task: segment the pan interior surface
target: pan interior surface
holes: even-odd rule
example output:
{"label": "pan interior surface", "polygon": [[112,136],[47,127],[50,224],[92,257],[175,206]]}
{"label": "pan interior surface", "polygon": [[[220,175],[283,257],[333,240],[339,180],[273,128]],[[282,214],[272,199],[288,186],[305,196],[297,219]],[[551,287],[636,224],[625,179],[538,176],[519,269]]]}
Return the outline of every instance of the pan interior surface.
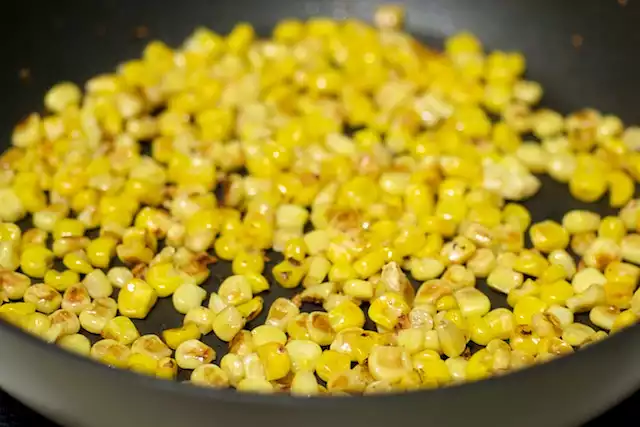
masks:
{"label": "pan interior surface", "polygon": [[[288,17],[332,16],[337,18],[358,17],[369,21],[377,4],[385,1],[317,1],[275,0],[264,2],[243,0],[214,2],[197,0],[179,6],[177,2],[142,0],[133,3],[114,1],[87,2],[70,0],[58,4],[28,0],[19,5],[11,4],[1,19],[0,36],[5,42],[4,64],[0,70],[0,88],[5,100],[0,105],[0,134],[6,142],[15,123],[31,111],[40,109],[43,95],[50,86],[62,80],[71,80],[81,85],[90,77],[113,68],[122,61],[139,56],[144,46],[152,39],[159,39],[176,46],[196,27],[203,25],[225,34],[239,21],[252,22],[259,32],[266,34],[278,20]],[[640,9],[630,2],[625,7],[614,1],[596,6],[577,1],[556,2],[549,0],[516,3],[504,0],[479,3],[472,0],[463,0],[453,4],[444,0],[424,1],[404,1],[408,11],[408,31],[430,43],[437,44],[447,36],[461,30],[471,30],[490,48],[522,51],[528,61],[528,77],[540,82],[545,89],[544,105],[566,113],[587,106],[618,115],[627,123],[640,122],[640,111],[635,106],[640,87],[635,47],[640,38],[632,29]],[[570,196],[566,185],[558,183],[544,176],[539,194],[524,203],[531,213],[534,222],[550,219],[560,221],[567,210],[586,209],[605,215],[614,213],[605,200],[594,205],[580,202]],[[141,334],[153,333],[182,324],[182,316],[173,309],[170,297],[160,300],[145,320],[135,322]],[[265,295],[265,310],[244,329],[250,329],[264,323],[268,306],[279,296],[291,297],[296,291],[286,291],[273,281],[271,290]],[[204,287],[208,292],[216,291],[222,280],[232,274],[229,262],[219,262],[211,267],[212,274]],[[201,339],[216,350],[218,364],[228,346],[211,333]],[[489,289],[483,281],[478,287],[491,298],[493,308],[507,306],[504,297]],[[269,261],[265,267],[265,277],[271,278],[270,271],[281,259],[280,254],[268,253]],[[41,13],[26,16],[27,7],[37,8]],[[306,306],[302,311],[309,311],[318,307]],[[89,335],[93,342],[100,337]]]}

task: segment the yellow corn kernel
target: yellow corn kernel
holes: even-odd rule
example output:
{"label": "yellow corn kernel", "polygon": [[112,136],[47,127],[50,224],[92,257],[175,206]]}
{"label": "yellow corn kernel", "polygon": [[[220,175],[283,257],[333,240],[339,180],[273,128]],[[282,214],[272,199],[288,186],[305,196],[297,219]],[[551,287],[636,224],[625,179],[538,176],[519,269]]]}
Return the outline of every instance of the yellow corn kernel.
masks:
{"label": "yellow corn kernel", "polygon": [[329,382],[332,378],[349,370],[351,363],[350,357],[346,355],[333,350],[325,350],[318,359],[315,366],[315,370],[318,377],[324,381]]}
{"label": "yellow corn kernel", "polygon": [[200,366],[209,363],[214,360],[216,356],[216,352],[210,347],[197,339],[188,339],[188,340],[181,342],[177,347],[175,351],[175,360],[179,367],[183,369],[195,369]]}
{"label": "yellow corn kernel", "polygon": [[604,305],[606,302],[606,295],[602,285],[596,284],[592,284],[587,289],[580,293],[577,293],[566,301],[566,307],[575,313],[585,312],[590,310],[597,305]]}
{"label": "yellow corn kernel", "polygon": [[591,327],[578,323],[574,323],[570,325],[563,329],[562,339],[570,345],[574,347],[578,347],[590,341],[593,336],[596,332]]}
{"label": "yellow corn kernel", "polygon": [[311,371],[315,368],[316,364],[322,353],[321,347],[315,342],[308,340],[291,340],[286,344],[286,348],[291,360],[291,369],[294,374],[301,371]]}
{"label": "yellow corn kernel", "polygon": [[529,233],[533,246],[540,251],[546,253],[552,252],[552,251],[566,248],[569,243],[569,234],[561,225],[551,220],[546,220],[535,224],[530,228]]}
{"label": "yellow corn kernel", "polygon": [[88,338],[80,334],[74,334],[61,337],[56,343],[59,346],[69,351],[74,352],[80,355],[85,356],[89,356],[91,349],[91,344]]}
{"label": "yellow corn kernel", "polygon": [[216,315],[213,321],[212,328],[214,334],[222,340],[227,342],[231,341],[236,334],[243,328],[246,322],[242,315],[235,306],[230,305],[226,307]]}
{"label": "yellow corn kernel", "polygon": [[372,276],[378,272],[382,269],[385,263],[385,257],[382,251],[375,250],[366,254],[355,261],[352,265],[359,278],[366,279]]}
{"label": "yellow corn kernel", "polygon": [[274,326],[266,325],[262,325],[253,329],[251,333],[254,345],[257,347],[261,346],[265,344],[273,342],[281,344],[285,344],[287,340],[285,333],[280,329]]}
{"label": "yellow corn kernel", "polygon": [[180,327],[165,330],[162,332],[162,336],[165,342],[171,349],[175,349],[181,344],[186,341],[195,339],[199,339],[201,335],[199,328],[194,323],[188,323]]}
{"label": "yellow corn kernel", "polygon": [[154,289],[147,283],[140,279],[131,279],[120,291],[118,297],[118,308],[121,314],[131,318],[141,319],[146,317],[151,309],[155,304],[157,300],[157,295]]}
{"label": "yellow corn kernel", "polygon": [[461,355],[466,347],[467,342],[467,338],[462,330],[451,321],[446,319],[437,324],[435,329],[437,332],[438,339],[443,353],[448,357],[455,357]]}
{"label": "yellow corn kernel", "polygon": [[285,288],[289,289],[297,287],[301,282],[305,273],[304,266],[293,260],[284,260],[273,267],[272,272],[274,278],[278,284]]}
{"label": "yellow corn kernel", "polygon": [[221,368],[214,364],[206,363],[195,368],[190,377],[190,382],[195,385],[204,387],[223,388],[227,388],[229,385],[229,379],[226,373]]}
{"label": "yellow corn kernel", "polygon": [[570,284],[564,280],[560,280],[550,283],[542,284],[539,289],[539,298],[548,305],[558,304],[559,305],[564,305],[568,299],[574,295],[574,289],[571,284]]}
{"label": "yellow corn kernel", "polygon": [[571,283],[576,294],[582,293],[586,290],[592,285],[603,285],[607,282],[607,278],[600,271],[595,268],[584,268],[575,274]]}
{"label": "yellow corn kernel", "polygon": [[465,317],[483,316],[489,312],[491,307],[489,299],[485,294],[474,288],[467,287],[455,291],[454,295],[459,309]]}
{"label": "yellow corn kernel", "polygon": [[31,281],[29,277],[23,274],[11,271],[0,272],[0,289],[5,298],[12,300],[22,299],[31,284]]}
{"label": "yellow corn kernel", "polygon": [[548,261],[539,252],[532,250],[523,250],[518,256],[513,265],[514,270],[527,275],[535,277],[540,277],[548,266]]}
{"label": "yellow corn kernel", "polygon": [[547,307],[547,303],[540,299],[532,296],[524,296],[515,304],[513,312],[515,320],[518,325],[530,325],[534,314],[539,313],[543,313]]}
{"label": "yellow corn kernel", "polygon": [[489,275],[487,278],[487,283],[489,287],[499,292],[506,294],[522,285],[524,278],[522,274],[507,267],[497,266]]}
{"label": "yellow corn kernel", "polygon": [[633,179],[626,173],[619,170],[610,172],[607,176],[607,179],[609,187],[609,203],[611,207],[618,208],[623,206],[629,202],[632,198],[634,193],[635,187]]}
{"label": "yellow corn kernel", "polygon": [[595,306],[589,313],[589,320],[596,326],[603,329],[608,330],[612,329],[616,319],[620,315],[620,311],[617,307],[611,306]]}
{"label": "yellow corn kernel", "polygon": [[604,217],[600,223],[598,230],[598,237],[603,238],[609,239],[619,243],[626,234],[626,228],[623,220],[616,216],[608,216]]}
{"label": "yellow corn kernel", "polygon": [[31,245],[24,249],[20,258],[20,265],[22,272],[32,277],[39,278],[43,278],[48,270],[50,269],[53,263],[53,253],[46,248],[38,245]]}
{"label": "yellow corn kernel", "polygon": [[479,248],[469,260],[468,260],[466,265],[469,271],[475,276],[481,278],[485,278],[496,268],[496,257],[492,250],[487,248]]}
{"label": "yellow corn kernel", "polygon": [[286,376],[290,372],[291,360],[287,350],[283,344],[275,342],[270,342],[259,346],[256,348],[256,352],[262,363],[266,379],[270,381],[278,380]]}
{"label": "yellow corn kernel", "polygon": [[328,312],[329,322],[334,331],[339,332],[345,329],[355,327],[363,327],[366,319],[364,314],[360,308],[356,304],[349,300],[346,300],[339,304]]}
{"label": "yellow corn kernel", "polygon": [[509,339],[509,344],[513,351],[521,352],[526,355],[533,357],[538,354],[538,348],[541,338],[534,333],[529,325],[518,325]]}
{"label": "yellow corn kernel", "polygon": [[470,240],[461,236],[457,236],[452,241],[445,244],[440,253],[441,258],[450,264],[461,264],[466,262],[476,252],[476,245]]}
{"label": "yellow corn kernel", "polygon": [[571,256],[564,250],[556,250],[549,253],[548,259],[551,265],[558,265],[562,266],[565,272],[565,278],[570,279],[574,276],[577,270],[575,262]]}
{"label": "yellow corn kernel", "polygon": [[410,263],[412,276],[417,280],[423,281],[437,278],[443,273],[445,266],[443,262],[436,258],[430,258],[413,258]]}
{"label": "yellow corn kernel", "polygon": [[108,321],[101,334],[106,339],[112,339],[126,345],[132,344],[140,335],[136,327],[128,317],[122,316],[117,316]]}
{"label": "yellow corn kernel", "polygon": [[621,253],[621,249],[619,245],[612,240],[601,238],[596,238],[585,252],[583,258],[584,263],[589,267],[593,267],[602,270],[611,262],[620,259]]}
{"label": "yellow corn kernel", "polygon": [[87,257],[92,265],[97,268],[108,268],[111,260],[115,255],[117,242],[115,239],[108,237],[99,237],[89,243],[86,249]]}
{"label": "yellow corn kernel", "polygon": [[103,271],[97,269],[86,275],[82,283],[83,283],[92,298],[105,298],[110,296],[113,292],[113,288],[111,283]]}
{"label": "yellow corn kernel", "polygon": [[563,216],[562,225],[567,231],[570,234],[576,234],[597,231],[600,225],[600,215],[586,210],[573,210],[568,212]]}
{"label": "yellow corn kernel", "polygon": [[615,320],[611,329],[611,333],[616,332],[633,325],[638,322],[638,317],[633,310],[625,310],[618,315]]}
{"label": "yellow corn kernel", "polygon": [[78,273],[85,274],[89,274],[94,269],[89,260],[84,250],[77,250],[75,251],[66,253],[63,258],[63,264],[69,269]]}
{"label": "yellow corn kernel", "polygon": [[629,234],[623,238],[620,244],[621,256],[624,260],[628,261],[635,264],[640,264],[640,234]]}
{"label": "yellow corn kernel", "polygon": [[291,301],[285,298],[277,298],[272,304],[269,310],[265,324],[268,325],[274,326],[282,330],[285,330],[289,322],[299,314],[299,308]]}
{"label": "yellow corn kernel", "polygon": [[237,333],[229,343],[229,352],[237,355],[244,356],[254,353],[255,347],[253,336],[251,332],[246,330],[242,330]]}

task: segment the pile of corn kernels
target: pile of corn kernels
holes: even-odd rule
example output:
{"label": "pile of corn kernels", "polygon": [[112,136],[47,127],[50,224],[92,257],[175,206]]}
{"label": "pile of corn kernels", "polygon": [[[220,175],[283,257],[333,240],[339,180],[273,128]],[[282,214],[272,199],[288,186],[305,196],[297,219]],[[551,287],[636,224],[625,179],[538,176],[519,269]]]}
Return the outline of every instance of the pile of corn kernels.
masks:
{"label": "pile of corn kernels", "polygon": [[[169,380],[186,371],[194,385],[268,393],[284,391],[297,395],[374,393],[440,387],[497,375],[566,355],[636,322],[639,316],[640,204],[631,198],[640,175],[640,128],[625,128],[617,117],[586,109],[566,116],[537,106],[543,91],[538,83],[522,79],[526,61],[519,52],[484,52],[479,40],[465,32],[450,37],[441,53],[423,45],[401,30],[404,13],[397,6],[379,8],[373,26],[354,20],[286,20],[277,24],[270,39],[257,39],[251,26],[240,22],[226,37],[200,28],[177,50],[154,40],[138,59],[121,64],[115,72],[90,79],[83,90],[68,81],[53,86],[44,99],[47,115],[32,114],[13,131],[12,146],[0,158],[0,317],[47,341],[109,365]],[[566,184],[574,198],[587,203],[606,197],[619,214],[605,217],[585,210],[568,211],[560,223],[548,219],[531,225],[531,215],[520,202],[540,190],[540,173]],[[185,322],[180,326],[142,337],[133,319],[145,319],[159,298],[170,298]],[[230,262],[233,274],[205,291],[213,263]],[[511,309],[491,307],[490,298],[475,286],[482,279],[493,292],[504,294]],[[263,296],[274,284],[292,291],[265,308]],[[228,343],[228,353],[219,355],[201,339],[209,333]],[[265,251],[282,252],[282,261],[265,272]],[[248,330],[247,324],[267,309],[266,324]],[[574,322],[578,313],[588,313],[589,323]],[[315,306],[312,312],[301,311],[302,304]]]}

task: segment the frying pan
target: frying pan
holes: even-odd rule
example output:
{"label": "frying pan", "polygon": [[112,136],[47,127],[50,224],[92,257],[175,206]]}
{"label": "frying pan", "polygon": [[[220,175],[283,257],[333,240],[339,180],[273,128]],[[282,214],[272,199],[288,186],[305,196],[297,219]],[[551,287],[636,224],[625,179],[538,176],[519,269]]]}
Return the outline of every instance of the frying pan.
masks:
{"label": "frying pan", "polygon": [[[65,426],[244,426],[254,425],[303,426],[380,426],[416,424],[427,426],[489,425],[526,426],[576,425],[592,418],[634,391],[640,384],[640,326],[635,326],[571,356],[501,377],[455,387],[393,395],[360,397],[293,398],[285,395],[264,396],[238,393],[232,390],[210,390],[149,378],[109,368],[48,345],[8,325],[0,324],[0,386],[33,408]],[[178,45],[195,26],[204,25],[225,33],[238,21],[249,21],[265,34],[280,18],[321,16],[370,18],[380,1],[350,0],[193,0],[180,2],[168,0],[75,0],[45,1],[3,2],[0,14],[0,132],[3,149],[7,147],[12,126],[30,111],[41,109],[43,92],[57,81],[72,80],[81,83],[93,75],[112,69],[120,62],[139,55],[148,35]],[[519,50],[528,57],[529,77],[541,82],[546,89],[543,104],[564,112],[587,106],[618,114],[626,123],[640,122],[640,108],[636,108],[640,89],[638,55],[640,6],[636,1],[535,0],[406,0],[409,32],[436,44],[449,34],[465,29],[476,33],[490,49]],[[570,198],[565,187],[544,179],[542,192],[526,203],[535,220],[560,218],[565,210],[587,206]],[[161,301],[147,320],[137,323],[142,334],[178,325],[181,320],[167,301]],[[218,263],[205,287],[211,292],[231,270],[225,263]],[[208,336],[204,340],[218,350],[218,360],[224,352],[223,344]],[[603,214],[610,213],[604,204],[590,207]],[[267,304],[280,294],[275,290],[267,296]]]}

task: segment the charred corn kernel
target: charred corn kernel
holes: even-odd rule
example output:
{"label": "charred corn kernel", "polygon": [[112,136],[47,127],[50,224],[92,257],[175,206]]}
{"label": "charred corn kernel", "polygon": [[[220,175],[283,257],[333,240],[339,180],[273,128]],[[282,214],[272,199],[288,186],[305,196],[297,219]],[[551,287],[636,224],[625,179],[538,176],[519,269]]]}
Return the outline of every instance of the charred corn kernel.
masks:
{"label": "charred corn kernel", "polygon": [[221,368],[214,364],[207,363],[196,367],[191,374],[190,379],[191,383],[198,386],[218,388],[227,388],[229,385],[229,379],[226,373]]}
{"label": "charred corn kernel", "polygon": [[29,277],[23,274],[11,271],[0,272],[0,290],[5,297],[11,300],[15,300],[22,299],[32,283]]}
{"label": "charred corn kernel", "polygon": [[561,225],[551,220],[546,220],[535,224],[530,228],[529,233],[533,246],[540,251],[546,253],[552,252],[552,251],[566,248],[569,243],[569,234]]}
{"label": "charred corn kernel", "polygon": [[328,382],[335,376],[349,371],[351,362],[349,356],[346,355],[333,350],[325,350],[318,359],[315,366],[315,370],[318,377],[324,381]]}
{"label": "charred corn kernel", "polygon": [[474,288],[463,288],[456,291],[454,294],[458,307],[465,317],[479,316],[483,316],[490,311],[491,305],[488,297],[478,290]]}
{"label": "charred corn kernel", "polygon": [[614,241],[619,243],[626,234],[626,229],[623,220],[616,216],[606,216],[601,220],[598,230],[598,237],[603,238],[610,239]]}
{"label": "charred corn kernel", "polygon": [[306,320],[306,328],[309,339],[322,346],[330,345],[335,337],[335,332],[331,326],[328,313],[318,312],[314,312],[309,314]]}
{"label": "charred corn kernel", "polygon": [[623,238],[620,244],[620,254],[623,259],[627,261],[631,262],[635,264],[640,264],[640,234],[629,234]]}
{"label": "charred corn kernel", "polygon": [[194,323],[188,323],[180,327],[164,330],[162,333],[163,340],[171,349],[175,349],[181,344],[186,341],[190,340],[199,339],[201,335],[199,328]]}
{"label": "charred corn kernel", "polygon": [[179,367],[183,369],[195,369],[200,366],[209,363],[215,359],[216,354],[214,350],[210,347],[197,339],[189,339],[179,344],[175,352],[175,358]]}
{"label": "charred corn kernel", "polygon": [[514,352],[521,352],[526,355],[533,357],[538,354],[538,346],[541,338],[534,333],[529,325],[517,325],[509,340],[509,344]]}
{"label": "charred corn kernel", "polygon": [[98,298],[91,305],[80,312],[79,316],[80,326],[89,332],[96,334],[101,334],[108,322],[116,316],[117,312],[117,302],[111,298]]}
{"label": "charred corn kernel", "polygon": [[282,330],[285,330],[289,322],[299,314],[299,309],[291,300],[284,298],[279,298],[274,301],[269,309],[265,323],[265,325],[268,325],[276,327]]}
{"label": "charred corn kernel", "polygon": [[56,343],[59,346],[69,351],[74,352],[80,355],[85,356],[89,356],[91,351],[91,344],[88,338],[80,334],[74,334],[61,337]]}
{"label": "charred corn kernel", "polygon": [[82,283],[78,283],[67,288],[64,293],[61,304],[62,308],[73,312],[77,314],[81,313],[84,310],[90,308],[92,301],[87,289]]}
{"label": "charred corn kernel", "polygon": [[547,314],[552,317],[554,325],[556,323],[563,328],[571,324],[574,320],[574,316],[572,311],[567,308],[563,306],[557,305],[550,305],[545,312]]}
{"label": "charred corn kernel", "polygon": [[600,271],[595,268],[584,268],[575,274],[571,283],[575,293],[579,294],[585,291],[592,285],[598,285],[603,286],[607,282],[607,278]]}
{"label": "charred corn kernel", "polygon": [[51,251],[44,247],[36,245],[31,245],[24,249],[20,258],[20,267],[23,273],[36,278],[43,278],[48,270],[50,269],[53,263],[53,254]]}
{"label": "charred corn kernel", "polygon": [[59,292],[49,285],[43,284],[35,284],[26,289],[23,298],[26,303],[30,303],[34,305],[38,311],[46,314],[50,314],[60,308],[62,301],[62,297]]}
{"label": "charred corn kernel", "polygon": [[560,305],[564,305],[568,299],[574,295],[574,289],[571,284],[563,280],[559,280],[551,283],[542,284],[539,289],[539,298],[548,305],[556,304]]}
{"label": "charred corn kernel", "polygon": [[78,318],[75,313],[63,309],[59,309],[48,316],[51,321],[51,327],[45,334],[45,340],[52,342],[58,338],[67,335],[78,333],[80,328],[80,324]]}
{"label": "charred corn kernel", "polygon": [[70,252],[63,256],[63,264],[69,269],[78,273],[85,274],[89,274],[94,268],[90,263],[86,254],[82,249],[77,251]]}
{"label": "charred corn kernel", "polygon": [[445,244],[440,253],[441,257],[449,263],[456,264],[461,264],[469,260],[476,250],[475,244],[465,237],[457,236],[452,241]]}
{"label": "charred corn kernel", "polygon": [[615,320],[611,329],[611,333],[616,332],[633,325],[638,322],[638,317],[633,310],[625,310],[618,315]]}
{"label": "charred corn kernel", "polygon": [[487,278],[487,283],[489,287],[499,292],[506,294],[522,285],[523,281],[523,277],[522,273],[515,271],[510,268],[506,267],[497,266],[489,275]]}
{"label": "charred corn kernel", "polygon": [[243,317],[248,321],[255,319],[263,310],[264,300],[262,297],[258,296],[253,298],[249,301],[245,303],[238,305],[237,307]]}
{"label": "charred corn kernel", "polygon": [[246,277],[242,275],[234,275],[225,279],[221,284],[218,290],[218,294],[227,305],[239,305],[250,301],[253,296],[252,293],[252,289],[250,284]]}
{"label": "charred corn kernel", "polygon": [[568,212],[563,216],[562,225],[567,231],[570,234],[576,234],[580,233],[593,232],[597,231],[600,225],[600,215],[586,210],[573,210]]}
{"label": "charred corn kernel", "polygon": [[189,283],[184,283],[176,289],[172,296],[173,307],[180,313],[185,314],[189,312],[192,309],[200,306],[206,297],[206,291],[195,284]]}
{"label": "charred corn kernel", "polygon": [[90,354],[91,357],[96,360],[107,365],[119,368],[126,368],[128,365],[128,360],[131,354],[130,349],[126,346],[114,340],[108,339],[104,339],[97,342],[91,347]]}
{"label": "charred corn kernel", "polygon": [[408,314],[410,310],[410,308],[400,294],[388,292],[373,300],[368,311],[369,318],[378,325],[388,330],[392,330],[398,323],[401,317]]}
{"label": "charred corn kernel", "polygon": [[293,260],[284,260],[276,265],[272,270],[273,276],[277,283],[283,287],[289,289],[297,287],[301,282],[305,273],[304,267]]}
{"label": "charred corn kernel", "polygon": [[140,335],[136,327],[128,317],[122,316],[117,316],[108,321],[101,334],[106,339],[112,339],[126,345],[132,344]]}
{"label": "charred corn kernel", "polygon": [[448,357],[455,357],[461,355],[465,348],[466,348],[467,338],[462,330],[451,321],[445,319],[436,325],[435,329],[437,332],[439,342],[443,352]]}
{"label": "charred corn kernel", "polygon": [[162,357],[158,362],[156,370],[156,377],[163,379],[175,379],[177,372],[178,367],[176,362],[174,358],[168,357]]}
{"label": "charred corn kernel", "polygon": [[570,325],[563,329],[562,339],[570,345],[574,347],[578,347],[590,341],[595,332],[592,328],[586,325],[578,323],[574,323]]}
{"label": "charred corn kernel", "polygon": [[329,322],[334,331],[339,332],[347,328],[358,327],[363,327],[365,322],[365,316],[361,309],[354,303],[348,300],[347,300],[339,304],[328,313]]}
{"label": "charred corn kernel", "polygon": [[132,343],[131,348],[132,354],[142,354],[158,361],[166,357],[170,357],[172,352],[167,345],[156,335],[150,334],[148,335],[144,335],[138,338]]}
{"label": "charred corn kernel", "polygon": [[512,312],[504,308],[497,308],[487,313],[484,317],[484,319],[488,324],[491,329],[494,338],[506,340],[511,336],[516,327],[516,322]]}
{"label": "charred corn kernel", "polygon": [[227,306],[217,314],[213,321],[212,326],[213,333],[222,340],[227,342],[231,341],[236,334],[243,328],[246,322],[242,315],[235,306]]}
{"label": "charred corn kernel", "polygon": [[531,250],[523,250],[518,256],[513,265],[514,270],[527,275],[535,277],[540,277],[548,266],[548,262],[539,252]]}
{"label": "charred corn kernel", "polygon": [[590,310],[597,305],[604,305],[606,302],[606,295],[603,286],[596,284],[592,284],[587,289],[580,293],[578,293],[566,301],[566,307],[575,313],[585,312]]}
{"label": "charred corn kernel", "polygon": [[246,330],[242,330],[237,333],[229,343],[229,352],[243,356],[253,353],[255,349],[255,345],[252,333]]}
{"label": "charred corn kernel", "polygon": [[583,260],[586,265],[590,267],[594,267],[602,271],[610,262],[620,259],[621,253],[620,246],[612,240],[601,238],[596,238],[583,255]]}

